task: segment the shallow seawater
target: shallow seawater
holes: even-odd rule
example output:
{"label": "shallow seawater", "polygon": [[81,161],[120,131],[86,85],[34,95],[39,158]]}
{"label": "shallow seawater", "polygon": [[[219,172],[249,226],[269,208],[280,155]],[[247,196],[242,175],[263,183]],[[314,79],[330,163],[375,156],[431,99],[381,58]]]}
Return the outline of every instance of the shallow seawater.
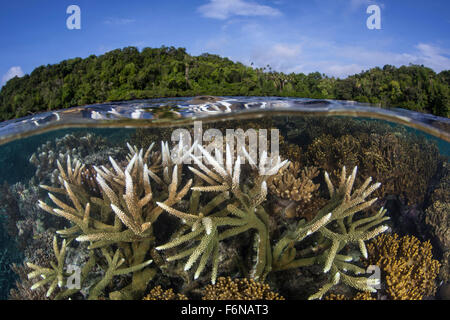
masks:
{"label": "shallow seawater", "polygon": [[449,246],[450,120],[401,110],[384,110],[351,102],[298,99],[201,97],[113,103],[75,108],[7,122],[0,124],[0,299],[231,299],[244,298],[267,299],[449,299]]}

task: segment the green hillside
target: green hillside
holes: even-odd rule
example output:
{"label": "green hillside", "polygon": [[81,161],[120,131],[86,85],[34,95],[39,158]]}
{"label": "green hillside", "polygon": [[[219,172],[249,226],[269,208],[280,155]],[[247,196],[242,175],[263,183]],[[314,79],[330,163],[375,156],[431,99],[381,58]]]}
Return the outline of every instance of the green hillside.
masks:
{"label": "green hillside", "polygon": [[319,73],[301,74],[286,74],[273,71],[269,66],[262,68],[253,68],[216,55],[208,54],[193,56],[187,54],[184,48],[165,47],[157,48],[146,48],[140,51],[133,46],[114,50],[99,56],[92,55],[84,59],[78,58],[63,61],[57,64],[37,67],[30,75],[9,80],[0,91],[0,121],[24,116],[38,112],[109,101],[165,97],[205,95],[266,96],[281,96],[353,100],[372,103],[381,107],[392,106],[448,117],[450,100],[450,70],[436,74],[432,69],[417,65],[403,66],[399,68],[387,65],[382,68],[376,68],[342,79],[332,78]]}

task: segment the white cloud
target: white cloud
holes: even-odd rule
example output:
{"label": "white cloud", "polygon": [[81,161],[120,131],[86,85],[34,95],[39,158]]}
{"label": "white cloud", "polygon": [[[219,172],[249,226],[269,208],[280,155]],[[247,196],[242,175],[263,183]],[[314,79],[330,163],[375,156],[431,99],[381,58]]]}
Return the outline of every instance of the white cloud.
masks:
{"label": "white cloud", "polygon": [[104,20],[104,23],[110,25],[125,25],[130,24],[135,22],[135,19],[121,18],[111,18],[111,17]]}
{"label": "white cloud", "polygon": [[251,60],[258,66],[262,67],[268,65],[274,70],[279,71],[287,72],[291,72],[293,66],[299,67],[297,65],[300,60],[302,49],[301,45],[297,44],[275,43],[276,44],[266,45],[255,47],[253,49]]}
{"label": "white cloud", "polygon": [[[450,60],[448,51],[435,45],[423,43],[419,43],[406,52],[398,52],[375,50],[371,48],[343,46],[332,45],[330,48],[335,53],[337,60],[347,60],[353,62],[347,65],[355,64],[362,67],[365,70],[378,66],[383,66],[387,64],[397,66],[413,64],[423,65],[432,69],[437,72],[450,69]],[[344,72],[340,75],[347,75],[349,74]],[[332,72],[332,74],[339,75],[339,73]]]}
{"label": "white cloud", "polygon": [[281,58],[290,58],[295,57],[301,52],[301,48],[300,45],[291,45],[281,44],[277,44],[272,48],[273,54],[274,54]]}
{"label": "white cloud", "polygon": [[355,64],[332,64],[325,67],[324,73],[336,76],[349,75],[355,74],[360,72],[364,69],[363,66]]}
{"label": "white cloud", "polygon": [[2,80],[2,85],[6,84],[7,81],[17,76],[18,77],[23,77],[24,75],[24,73],[20,66],[13,66],[3,75]]}
{"label": "white cloud", "polygon": [[352,45],[325,39],[310,37],[292,32],[282,35],[266,26],[253,22],[214,37],[211,41],[202,43],[202,49],[207,44],[215,53],[249,65],[253,62],[255,67],[264,67],[268,65],[274,70],[286,73],[302,73],[319,72],[332,76],[342,78],[376,67],[382,67],[387,64],[399,67],[403,65],[416,64],[431,68],[435,71],[450,70],[450,51],[434,43],[419,42],[399,50],[392,50],[390,41],[369,42]]}
{"label": "white cloud", "polygon": [[424,65],[433,69],[438,72],[445,70],[450,70],[450,63],[449,52],[444,50],[441,48],[428,44],[423,43],[419,43],[416,47],[419,51],[419,55],[415,58],[417,59],[415,63]]}
{"label": "white cloud", "polygon": [[318,72],[337,77],[346,77],[374,67],[382,67],[387,64],[399,67],[403,65],[416,64],[432,68],[436,73],[445,70],[450,70],[450,50],[446,50],[436,45],[428,43],[419,43],[404,51],[396,52],[388,49],[376,48],[372,46],[352,46],[324,40],[317,40],[305,37],[300,38],[296,41],[286,41],[282,43],[275,43],[267,39],[263,39],[259,37],[257,42],[252,42],[249,62],[254,62],[258,68],[269,64],[273,70],[289,73],[293,72],[302,73]]}
{"label": "white cloud", "polygon": [[278,16],[282,14],[278,9],[265,5],[261,5],[257,3],[244,0],[210,0],[210,2],[206,4],[199,7],[198,10],[205,17],[223,20],[235,15],[240,16]]}

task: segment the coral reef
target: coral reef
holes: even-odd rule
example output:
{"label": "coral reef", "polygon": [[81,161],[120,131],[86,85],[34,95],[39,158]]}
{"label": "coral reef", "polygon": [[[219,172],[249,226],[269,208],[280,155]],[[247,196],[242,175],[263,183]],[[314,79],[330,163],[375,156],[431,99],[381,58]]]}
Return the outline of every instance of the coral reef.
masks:
{"label": "coral reef", "polygon": [[[283,270],[316,264],[323,264],[325,273],[330,272],[330,282],[310,298],[319,298],[342,279],[344,283],[364,291],[374,291],[372,280],[362,277],[356,277],[346,274],[344,270],[349,270],[357,274],[362,273],[362,269],[349,263],[352,258],[338,253],[349,243],[356,243],[359,247],[362,255],[366,258],[367,254],[364,242],[385,231],[387,227],[378,225],[388,218],[383,217],[386,211],[382,208],[376,215],[353,221],[354,214],[371,206],[377,199],[366,201],[366,198],[378,188],[381,184],[370,185],[372,179],[368,178],[359,189],[352,193],[357,171],[356,166],[351,175],[347,177],[345,167],[342,171],[339,186],[335,189],[326,172],[325,177],[331,199],[328,204],[310,221],[301,220],[295,229],[285,233],[272,249],[268,225],[269,217],[262,205],[267,195],[267,179],[276,174],[280,168],[287,164],[287,160],[273,159],[264,152],[257,167],[255,161],[243,148],[244,154],[253,173],[253,178],[241,184],[241,161],[239,155],[235,161],[227,144],[225,161],[220,153],[216,152],[214,156],[202,147],[197,146],[209,163],[209,168],[195,156],[190,155],[199,169],[190,166],[189,169],[207,185],[192,187],[193,192],[188,213],[160,203],[156,203],[166,211],[182,220],[185,224],[167,244],[155,248],[159,250],[166,250],[195,241],[195,245],[183,249],[167,258],[168,262],[189,257],[183,270],[188,271],[199,258],[200,260],[193,279],[197,279],[204,270],[208,260],[212,259],[211,281],[214,284],[217,277],[219,264],[218,249],[219,242],[250,230],[255,230],[255,250],[254,265],[249,268],[246,275],[257,280],[263,280],[271,270]],[[317,231],[322,238],[321,245],[324,249],[315,256],[297,259],[294,245]],[[219,193],[203,206],[198,205],[200,194]],[[337,230],[325,227],[332,221],[338,222]]]}
{"label": "coral reef", "polygon": [[[97,299],[115,276],[134,272],[131,284],[119,291],[110,293],[110,299],[123,299],[132,298],[143,293],[148,283],[154,276],[155,270],[151,268],[144,268],[153,261],[144,259],[151,249],[154,238],[152,232],[152,224],[158,217],[163,210],[156,205],[157,200],[163,201],[167,205],[172,205],[181,200],[188,191],[192,182],[188,181],[185,186],[178,191],[181,175],[176,164],[172,163],[168,152],[163,152],[162,159],[162,165],[166,169],[162,172],[163,178],[159,177],[148,168],[161,168],[161,166],[148,163],[148,160],[155,159],[151,145],[144,154],[143,149],[138,150],[129,146],[130,153],[125,168],[121,168],[111,156],[110,161],[114,171],[104,166],[100,168],[94,167],[97,173],[96,179],[101,190],[102,198],[90,196],[88,187],[82,183],[82,172],[84,167],[79,160],[72,161],[68,156],[65,170],[57,160],[60,188],[43,185],[40,186],[49,191],[49,197],[59,208],[53,208],[44,202],[39,200],[39,206],[44,210],[54,215],[66,218],[73,224],[72,228],[57,231],[62,236],[82,242],[87,241],[91,243],[89,249],[99,249],[107,263],[102,266],[105,271],[103,279],[96,284],[89,292],[89,299]],[[87,274],[98,259],[92,253],[92,262],[88,262],[84,269]],[[58,263],[58,285],[62,286],[64,276],[61,272],[61,267]],[[159,184],[160,193],[150,186],[150,176]],[[61,200],[53,194],[63,195],[72,203],[72,207]],[[65,292],[66,295],[73,292]]]}
{"label": "coral reef", "polygon": [[181,294],[175,294],[171,288],[166,290],[162,290],[161,286],[157,286],[150,290],[150,292],[142,299],[145,300],[188,300],[188,299],[185,295]]}
{"label": "coral reef", "polygon": [[410,205],[423,203],[427,188],[438,167],[440,159],[437,147],[423,138],[408,133],[402,134],[388,132],[386,133],[362,133],[358,135],[345,134],[336,138],[329,134],[316,137],[309,147],[305,155],[309,164],[324,169],[332,174],[332,179],[336,178],[339,168],[344,165],[351,166],[358,166],[363,176],[370,176],[381,182],[382,186],[375,195],[382,199],[393,194]]}
{"label": "coral reef", "polygon": [[12,237],[17,236],[18,232],[16,224],[19,220],[23,218],[19,208],[18,200],[9,186],[6,181],[0,187],[0,214],[5,217],[5,221],[1,221],[6,225],[6,232]]}
{"label": "coral reef", "polygon": [[84,165],[98,165],[103,164],[104,160],[111,156],[116,158],[121,156],[123,152],[123,148],[115,148],[109,144],[107,140],[100,136],[90,133],[85,134],[81,133],[67,134],[66,135],[53,141],[48,141],[40,146],[35,153],[33,153],[29,160],[32,164],[36,166],[36,172],[31,182],[35,184],[50,183],[53,185],[57,183],[58,178],[57,161],[61,162],[65,162],[68,156],[74,159],[83,159]]}
{"label": "coral reef", "polygon": [[[273,156],[265,151],[257,155],[235,141],[203,139],[208,143],[180,139],[169,148],[173,127],[137,129],[130,145],[118,147],[94,134],[70,134],[42,145],[30,160],[37,168],[35,176],[29,181],[4,186],[0,196],[2,224],[15,239],[25,257],[22,265],[9,268],[10,260],[2,259],[9,251],[0,250],[0,271],[14,271],[20,279],[10,294],[10,299],[135,299],[154,300],[217,299],[294,299],[367,300],[382,299],[424,299],[435,293],[438,271],[441,296],[448,291],[449,240],[448,225],[448,171],[446,161],[439,173],[441,160],[435,145],[404,130],[371,121],[345,121],[337,116],[324,119],[306,118],[299,122],[295,117],[279,117],[290,125],[280,127],[280,155]],[[421,224],[419,239],[431,239],[442,266],[432,257],[430,242],[421,243],[417,238],[382,235],[388,229],[386,211],[387,207],[393,220],[388,224],[392,231],[403,234],[398,216],[414,216],[415,222]],[[274,119],[267,117],[262,119],[224,121],[205,123],[203,129],[241,128],[258,130],[279,127]],[[381,266],[383,274],[382,282],[369,276],[365,268],[368,264]],[[78,287],[70,286],[78,278]]]}
{"label": "coral reef", "polygon": [[[154,143],[145,151],[129,144],[126,160],[118,161],[109,156],[109,164],[88,166],[67,154],[63,162],[56,158],[57,177],[53,185],[41,184],[41,188],[48,191],[49,201],[38,201],[39,207],[54,216],[61,217],[70,222],[70,227],[58,230],[57,234],[64,238],[60,247],[55,237],[52,245],[56,260],[51,259],[49,267],[28,261],[27,265],[34,271],[29,273],[29,278],[46,277],[33,285],[32,289],[45,287],[47,294],[57,299],[72,297],[79,292],[90,299],[142,299],[152,278],[176,274],[186,280],[182,293],[189,292],[190,269],[197,264],[192,278],[199,280],[210,264],[211,289],[216,284],[227,247],[232,243],[239,244],[232,252],[246,252],[247,259],[238,259],[240,277],[252,280],[235,280],[237,286],[247,283],[250,291],[260,290],[269,273],[302,267],[319,266],[327,281],[310,299],[321,299],[331,288],[340,283],[362,291],[375,292],[376,281],[360,275],[366,272],[356,264],[358,259],[346,253],[355,245],[363,258],[368,255],[365,243],[387,229],[382,223],[388,219],[383,208],[372,214],[357,215],[373,205],[377,199],[368,199],[381,186],[369,177],[352,190],[357,180],[357,166],[348,176],[344,165],[340,173],[338,184],[333,183],[328,173],[323,174],[329,198],[316,202],[319,185],[312,181],[320,175],[317,169],[290,162],[263,152],[257,160],[244,148],[238,152],[225,143],[225,153],[194,142],[192,146],[184,145],[182,139],[171,151],[167,142],[162,142],[160,151],[153,151]],[[268,192],[282,200],[294,201],[299,207],[314,207],[314,213],[308,218],[293,222],[282,234],[274,232],[273,221],[267,211],[270,206],[267,200]],[[65,256],[73,245],[73,240],[78,243],[88,243],[89,254],[80,271],[80,287],[68,289],[67,282],[73,275],[66,267],[74,260]],[[157,220],[163,212],[183,223],[169,235],[155,235]],[[175,265],[169,270],[170,265],[184,259],[182,271]],[[231,240],[240,237],[253,240],[238,243]],[[159,288],[154,293],[160,296],[169,296]],[[192,165],[184,166],[184,161],[189,158],[194,161]],[[162,244],[156,244],[156,239],[168,239]],[[220,279],[222,287],[231,286]],[[96,277],[88,276],[100,270]],[[262,286],[257,285],[252,281],[260,281]]]}
{"label": "coral reef", "polygon": [[445,282],[449,282],[450,264],[449,258],[450,256],[450,194],[448,190],[450,190],[450,176],[449,163],[444,161],[442,168],[441,179],[436,187],[433,191],[430,198],[431,203],[424,213],[424,220],[437,247],[442,254],[443,257],[441,261],[442,265],[440,274],[440,278]]}
{"label": "coral reef", "polygon": [[31,289],[34,281],[29,279],[27,275],[29,268],[24,265],[20,266],[13,264],[10,268],[19,276],[19,280],[16,283],[16,288],[11,289],[8,299],[11,300],[52,300],[56,294],[53,294],[47,297],[47,290],[43,287]]}
{"label": "coral reef", "polygon": [[41,211],[36,205],[40,196],[40,192],[39,187],[29,183],[25,184],[21,182],[18,182],[11,186],[4,184],[1,194],[0,210],[6,218],[7,232],[17,245],[21,251],[26,251],[32,244],[33,237],[44,232],[49,225],[62,226],[52,219],[46,219],[46,214]]}
{"label": "coral reef", "polygon": [[284,298],[277,293],[272,291],[269,285],[252,279],[242,278],[244,279],[232,279],[229,277],[219,277],[216,284],[210,284],[205,287],[202,300],[284,300]]}
{"label": "coral reef", "polygon": [[[172,261],[188,257],[184,270],[188,270],[200,259],[194,278],[199,278],[211,258],[212,262],[211,282],[215,283],[219,269],[219,242],[254,229],[255,249],[254,262],[245,273],[252,278],[263,280],[271,270],[282,270],[309,264],[324,263],[324,272],[331,271],[331,282],[311,298],[320,297],[342,277],[343,282],[362,290],[373,290],[366,278],[359,278],[348,275],[339,270],[343,268],[358,272],[358,267],[348,264],[348,258],[338,253],[348,243],[357,243],[365,256],[364,241],[384,231],[384,227],[372,228],[385,220],[383,209],[372,217],[351,221],[354,214],[371,206],[375,199],[370,201],[365,200],[380,184],[370,185],[371,179],[367,179],[361,188],[351,193],[356,176],[356,168],[348,178],[344,167],[338,189],[334,187],[326,173],[325,177],[331,199],[329,204],[309,222],[301,221],[294,232],[287,232],[272,249],[269,228],[269,217],[262,204],[268,193],[267,181],[289,162],[271,157],[264,153],[259,164],[243,149],[249,164],[241,169],[240,155],[234,160],[234,155],[227,144],[225,160],[217,150],[214,155],[195,143],[188,151],[181,142],[171,151],[179,157],[171,157],[168,144],[163,143],[159,155],[152,153],[153,143],[145,152],[129,145],[128,161],[123,168],[110,157],[112,169],[95,167],[101,198],[90,195],[94,191],[81,181],[84,164],[67,156],[66,170],[57,159],[60,187],[40,186],[49,191],[49,197],[58,208],[54,208],[39,200],[39,205],[43,210],[71,221],[72,227],[57,231],[61,236],[83,242],[91,242],[89,249],[100,251],[106,261],[104,277],[89,291],[89,299],[99,298],[115,276],[134,272],[132,282],[124,289],[110,293],[110,299],[132,298],[141,294],[157,270],[145,268],[151,261],[144,258],[149,252],[160,262],[160,258],[152,248],[154,241],[152,225],[163,210],[182,220],[184,224],[166,244],[158,246],[156,250],[167,250],[183,245],[189,246],[166,259]],[[35,270],[32,276],[47,274],[46,279],[34,287],[51,283],[49,294],[57,286],[62,288],[66,277],[62,255],[68,243],[64,242],[62,248],[53,245],[58,261],[49,269],[28,263]],[[316,256],[297,260],[294,245],[316,231],[320,232],[325,250]],[[189,155],[197,166],[188,166],[197,183],[191,188],[192,178],[178,191],[183,169],[181,161]],[[191,189],[188,213],[175,208]],[[99,258],[93,253],[82,274],[88,273]],[[241,183],[241,170],[252,172],[252,178]],[[328,229],[326,225],[332,221],[339,221],[340,231]],[[197,147],[207,161],[206,166],[192,152]],[[314,177],[318,174],[307,170],[303,172],[303,179]],[[72,290],[64,290],[57,298],[73,294]],[[63,195],[70,205],[54,195]],[[151,187],[149,178],[155,182],[157,188]],[[202,195],[210,201],[199,202]],[[162,162],[158,164],[148,162],[155,159]],[[211,198],[211,193],[219,193]],[[306,199],[299,196],[293,199]]]}
{"label": "coral reef", "polygon": [[357,137],[361,134],[384,134],[387,132],[396,132],[399,134],[404,134],[408,131],[403,127],[394,126],[388,122],[371,119],[353,118],[338,116],[323,117],[305,116],[297,116],[286,119],[282,118],[274,119],[274,126],[283,128],[283,133],[289,141],[299,145],[303,148],[312,143],[314,139],[324,135],[330,135],[335,138],[338,138],[345,135],[351,135]]}
{"label": "coral reef", "polygon": [[432,257],[432,247],[429,241],[425,242],[421,242],[415,236],[406,236],[400,237],[396,234],[382,234],[370,242],[367,246],[368,258],[365,264],[379,266],[385,275],[386,286],[385,291],[389,299],[398,300],[420,300],[435,293],[436,288],[435,279],[439,273],[440,263]]}
{"label": "coral reef", "polygon": [[[362,257],[369,256],[364,242],[387,230],[387,226],[379,225],[389,217],[384,217],[386,210],[382,208],[375,214],[367,217],[354,217],[355,213],[359,212],[371,206],[377,199],[366,201],[367,197],[380,187],[379,183],[370,186],[372,179],[368,177],[361,187],[352,193],[352,189],[356,178],[357,166],[353,170],[351,175],[347,177],[345,167],[343,167],[338,188],[334,187],[326,171],[325,179],[331,199],[327,205],[319,212],[311,222],[307,223],[303,220],[299,221],[295,231],[289,230],[285,235],[275,246],[273,256],[275,270],[284,270],[297,267],[318,264],[323,266],[323,272],[329,275],[328,280],[318,292],[312,295],[309,299],[319,299],[335,285],[341,282],[362,291],[375,292],[374,286],[378,284],[377,280],[353,276],[346,273],[350,271],[356,275],[365,273],[364,269],[354,264],[349,263],[354,257],[342,254],[341,250],[348,244],[357,244]],[[310,250],[306,250],[306,254],[316,254],[308,257],[296,258],[296,252],[295,243],[304,239],[316,231],[318,238],[316,244]]]}

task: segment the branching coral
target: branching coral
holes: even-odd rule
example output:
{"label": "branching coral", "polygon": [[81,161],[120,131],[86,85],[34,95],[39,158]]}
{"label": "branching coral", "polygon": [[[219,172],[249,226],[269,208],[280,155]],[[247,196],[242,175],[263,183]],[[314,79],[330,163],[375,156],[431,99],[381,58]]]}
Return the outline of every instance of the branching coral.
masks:
{"label": "branching coral", "polygon": [[425,222],[428,227],[432,237],[436,241],[438,252],[441,252],[443,256],[442,261],[442,266],[440,274],[440,278],[446,282],[448,282],[450,275],[450,263],[449,259],[450,253],[450,195],[449,191],[450,185],[450,170],[448,162],[444,162],[442,169],[441,179],[438,186],[433,191],[431,195],[431,204],[425,211]]}
{"label": "branching coral", "polygon": [[[373,238],[387,229],[387,226],[378,226],[388,218],[384,216],[386,210],[380,209],[378,213],[367,218],[353,219],[356,213],[371,206],[377,199],[366,201],[367,197],[375,191],[380,185],[379,183],[370,186],[371,178],[366,179],[362,186],[352,193],[352,189],[356,177],[357,167],[355,167],[351,175],[347,177],[345,167],[342,171],[339,186],[335,188],[329,178],[328,173],[324,173],[331,200],[328,205],[323,208],[311,222],[307,223],[302,219],[298,224],[296,230],[287,232],[283,238],[275,245],[273,253],[274,263],[274,270],[280,270],[316,264],[322,264],[324,273],[329,273],[329,282],[322,287],[316,294],[312,295],[310,299],[320,298],[330,289],[341,281],[350,286],[363,291],[375,292],[374,286],[377,282],[365,277],[355,277],[345,273],[349,271],[357,275],[364,273],[364,269],[349,263],[353,258],[339,253],[348,244],[358,244],[362,256],[367,258],[367,250],[364,242]],[[319,237],[317,247],[323,251],[311,257],[304,257],[296,259],[295,243],[300,241],[317,231]],[[336,227],[332,227],[331,221],[335,221]],[[318,252],[314,248],[312,252]]]}
{"label": "branching coral", "polygon": [[386,292],[390,299],[399,300],[420,300],[434,293],[436,288],[434,281],[439,271],[440,265],[438,261],[433,259],[432,252],[432,247],[429,241],[423,243],[413,236],[406,236],[400,237],[396,234],[391,235],[387,234],[383,234],[371,241],[367,246],[369,255],[366,264],[379,266],[385,274],[386,280]]}
{"label": "branching coral", "polygon": [[18,281],[16,281],[16,288],[11,289],[8,299],[11,300],[49,300],[54,298],[55,294],[54,292],[49,298],[47,295],[47,290],[43,287],[36,288],[32,290],[30,289],[33,285],[34,280],[30,280],[27,276],[29,269],[26,265],[20,265],[12,264],[11,268],[19,277]]}
{"label": "branching coral", "polygon": [[[104,295],[114,277],[133,272],[131,282],[125,288],[109,293],[109,299],[128,299],[142,296],[157,270],[147,267],[153,256],[159,267],[164,263],[154,249],[155,239],[153,231],[154,224],[163,211],[179,219],[184,223],[165,244],[159,245],[156,250],[169,250],[168,262],[187,258],[183,269],[188,272],[196,263],[195,280],[201,275],[210,261],[212,265],[211,282],[215,283],[219,273],[219,245],[226,243],[226,239],[240,235],[253,236],[255,242],[248,252],[253,257],[251,265],[243,266],[242,273],[253,280],[264,281],[269,272],[319,264],[323,266],[323,272],[329,274],[329,281],[313,298],[319,298],[340,281],[360,290],[373,292],[374,281],[345,273],[361,274],[363,269],[348,262],[352,259],[340,251],[352,244],[359,246],[362,256],[368,256],[364,242],[385,231],[386,227],[380,225],[386,218],[384,208],[372,216],[356,219],[355,214],[371,206],[377,199],[367,199],[381,184],[371,184],[371,177],[364,181],[359,189],[353,191],[357,168],[347,177],[345,166],[341,172],[339,186],[335,188],[327,172],[324,177],[331,200],[308,221],[300,220],[293,230],[289,229],[279,239],[272,239],[269,226],[271,222],[264,203],[268,193],[268,184],[277,186],[273,179],[280,169],[288,165],[288,160],[281,161],[279,156],[273,157],[264,150],[258,160],[243,147],[241,152],[235,152],[227,142],[225,155],[217,148],[205,147],[195,142],[192,146],[184,145],[181,136],[178,145],[171,150],[163,141],[160,152],[153,152],[153,144],[145,151],[128,145],[129,153],[125,162],[117,162],[110,156],[110,166],[95,166],[97,191],[83,177],[85,165],[67,156],[65,168],[57,161],[59,186],[40,186],[49,192],[49,197],[56,207],[52,207],[43,201],[39,201],[39,207],[55,216],[63,217],[72,223],[72,227],[57,231],[62,237],[90,243],[91,257],[82,270],[82,283],[95,264],[104,270],[103,278],[89,289],[89,299],[95,299]],[[291,190],[288,195],[280,193],[280,197],[289,196],[295,201],[309,202],[318,186],[311,181],[318,175],[317,170],[306,168],[298,179],[286,178],[292,187],[302,188],[299,192]],[[49,290],[64,283],[64,259],[60,257],[66,245],[63,241],[63,249],[54,249],[59,261],[47,269],[33,265],[35,275],[52,275],[36,285],[52,283]],[[295,245],[314,234],[320,249],[308,251],[313,254],[305,257],[305,250],[297,252]],[[188,168],[193,179],[183,172],[183,163],[189,158],[195,162]],[[67,297],[77,291],[70,289],[58,294],[57,298]],[[190,198],[188,208],[181,202],[189,192]]]}
{"label": "branching coral", "polygon": [[[263,277],[270,271],[271,259],[271,252],[267,226],[268,216],[261,204],[267,196],[267,186],[266,179],[275,173],[288,162],[278,159],[268,159],[267,154],[263,154],[258,168],[249,154],[245,153],[253,169],[259,171],[252,188],[242,188],[240,181],[241,163],[240,156],[234,161],[229,145],[227,145],[225,163],[221,154],[216,150],[215,157],[202,147],[194,143],[194,147],[198,147],[209,163],[210,169],[195,156],[191,155],[199,169],[188,167],[191,171],[209,185],[191,187],[194,193],[193,197],[199,197],[201,192],[222,192],[201,208],[197,199],[191,200],[192,205],[189,213],[181,212],[163,203],[157,204],[169,213],[183,220],[190,228],[190,232],[180,236],[166,244],[156,249],[163,250],[175,247],[190,241],[198,241],[197,245],[167,259],[171,261],[176,260],[189,256],[184,269],[188,271],[201,256],[194,278],[198,278],[204,269],[211,255],[213,262],[211,278],[213,284],[216,280],[218,268],[218,242],[251,229],[255,229],[257,233],[257,261],[251,273],[255,279]],[[210,212],[222,204],[224,208],[213,213]],[[220,232],[224,227],[228,228]]]}
{"label": "branching coral", "polygon": [[434,144],[410,134],[400,134],[388,132],[372,134],[362,133],[355,135],[346,134],[336,138],[330,135],[323,135],[315,139],[309,146],[305,156],[310,164],[324,169],[331,173],[332,178],[337,178],[339,169],[344,165],[358,166],[363,176],[370,176],[382,183],[382,187],[374,194],[380,198],[390,195],[395,195],[403,199],[409,204],[419,204],[423,202],[427,186],[436,171],[439,160],[438,149]]}
{"label": "branching coral", "polygon": [[63,240],[61,247],[62,248],[58,248],[57,239],[55,235],[53,242],[53,248],[56,259],[57,262],[50,262],[52,268],[46,268],[40,267],[31,263],[27,263],[27,266],[33,270],[32,272],[28,274],[28,279],[32,279],[37,277],[41,277],[43,279],[35,283],[30,289],[33,290],[39,287],[44,286],[47,284],[51,284],[45,296],[49,297],[57,287],[62,288],[65,282],[65,278],[67,275],[64,270],[65,254],[66,254],[67,244],[66,240]]}
{"label": "branching coral", "polygon": [[202,300],[284,300],[284,298],[271,290],[268,284],[245,278],[241,279],[232,279],[229,277],[219,277],[217,283],[213,285],[210,284],[206,286]]}
{"label": "branching coral", "polygon": [[[97,298],[112,280],[113,276],[134,272],[131,284],[119,292],[110,293],[111,299],[131,298],[142,293],[155,273],[153,269],[145,268],[152,260],[144,260],[154,244],[152,224],[164,210],[155,204],[159,201],[169,206],[179,202],[189,190],[193,180],[188,181],[178,192],[181,180],[181,172],[170,156],[167,145],[163,144],[161,156],[152,153],[153,144],[145,152],[129,146],[130,153],[125,168],[121,167],[114,159],[110,158],[112,169],[108,169],[106,166],[94,167],[97,173],[96,178],[102,198],[92,196],[92,192],[87,185],[83,184],[82,175],[84,167],[79,160],[72,161],[68,156],[65,170],[57,160],[60,187],[40,186],[49,191],[49,197],[58,208],[53,208],[44,202],[39,200],[39,206],[44,210],[54,215],[66,218],[74,225],[70,228],[57,231],[61,236],[83,242],[90,241],[90,250],[99,249],[106,260],[105,277],[91,289],[89,298]],[[62,195],[72,203],[69,205],[54,194]],[[156,182],[157,188],[150,186],[150,178]],[[111,247],[115,248],[112,255],[110,251]]]}
{"label": "branching coral", "polygon": [[106,139],[103,138],[94,134],[89,133],[85,135],[77,134],[67,134],[63,137],[55,139],[55,141],[48,141],[39,147],[35,153],[33,153],[29,160],[32,164],[36,166],[35,178],[39,179],[40,182],[49,182],[56,183],[58,175],[56,164],[58,160],[62,162],[69,156],[76,159],[84,158],[94,150],[104,150],[107,146]]}
{"label": "branching coral", "polygon": [[[312,217],[305,211],[312,199],[318,201],[317,191],[321,185],[313,183],[313,179],[318,176],[319,172],[316,167],[306,167],[301,170],[299,162],[291,163],[286,167],[281,169],[278,174],[269,179],[268,187],[271,194],[278,200],[278,204],[284,207],[284,213],[287,218],[293,218],[297,216],[302,216],[307,218],[307,220],[311,220]],[[301,172],[301,176],[297,175]]]}
{"label": "branching coral", "polygon": [[[356,213],[371,206],[377,199],[367,201],[366,198],[378,188],[381,184],[370,185],[371,178],[367,179],[360,188],[351,193],[356,177],[357,167],[348,178],[343,167],[339,187],[335,189],[326,172],[325,177],[331,199],[310,223],[303,220],[299,222],[296,230],[287,232],[272,249],[268,227],[269,219],[262,204],[267,195],[267,180],[288,162],[278,159],[271,159],[270,165],[266,167],[266,161],[271,158],[263,153],[258,167],[253,159],[243,150],[253,172],[253,182],[240,183],[240,156],[234,163],[232,153],[227,145],[226,160],[216,151],[214,156],[202,147],[197,146],[208,162],[210,168],[192,155],[198,168],[190,167],[191,171],[208,185],[192,187],[193,195],[189,212],[183,212],[169,206],[158,203],[164,210],[182,220],[187,225],[170,241],[156,249],[162,250],[177,247],[183,244],[196,243],[169,257],[168,262],[188,257],[184,270],[189,270],[198,259],[200,259],[194,278],[198,278],[212,255],[212,269],[211,280],[214,285],[218,271],[218,243],[226,238],[237,235],[252,229],[256,231],[256,262],[249,274],[251,278],[263,280],[271,270],[282,270],[315,264],[323,264],[325,273],[330,272],[330,282],[310,298],[319,298],[340,281],[360,290],[374,292],[373,286],[377,282],[363,277],[356,277],[345,274],[347,270],[357,274],[363,273],[364,269],[349,263],[352,258],[338,253],[349,244],[353,243],[359,246],[362,256],[367,257],[367,251],[364,242],[385,231],[387,227],[378,225],[387,219],[384,215],[386,211],[382,208],[375,215],[357,220],[352,218]],[[301,241],[317,231],[321,239],[321,244],[325,249],[314,257],[296,259],[295,243]],[[219,192],[210,202],[203,206],[199,205],[198,197],[202,193]],[[337,228],[326,227],[332,221],[337,222]]]}

